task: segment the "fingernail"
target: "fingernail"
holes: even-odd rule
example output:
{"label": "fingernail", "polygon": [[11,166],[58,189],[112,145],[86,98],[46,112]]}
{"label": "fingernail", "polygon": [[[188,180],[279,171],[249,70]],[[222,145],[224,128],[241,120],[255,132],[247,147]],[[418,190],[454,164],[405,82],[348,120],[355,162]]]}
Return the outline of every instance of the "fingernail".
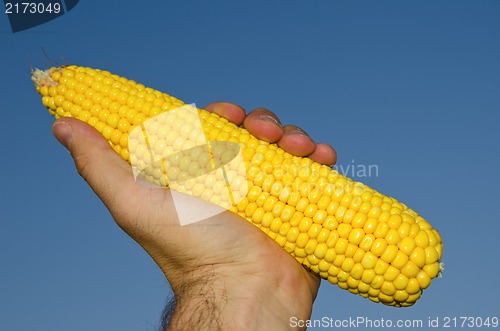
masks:
{"label": "fingernail", "polygon": [[58,122],[53,125],[52,130],[56,138],[61,144],[67,148],[68,148],[73,138],[73,131],[70,125],[64,122]]}
{"label": "fingernail", "polygon": [[280,127],[282,127],[281,123],[274,117],[269,115],[262,115],[258,116],[259,119],[263,119],[262,120],[271,122]]}
{"label": "fingernail", "polygon": [[302,129],[300,128],[295,128],[287,132],[289,134],[297,134],[302,135],[307,137],[311,137]]}

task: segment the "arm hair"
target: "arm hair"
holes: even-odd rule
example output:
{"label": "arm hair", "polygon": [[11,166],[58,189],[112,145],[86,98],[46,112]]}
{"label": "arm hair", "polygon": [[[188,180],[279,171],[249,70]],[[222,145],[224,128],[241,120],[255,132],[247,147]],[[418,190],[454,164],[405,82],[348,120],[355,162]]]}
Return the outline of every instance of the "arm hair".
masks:
{"label": "arm hair", "polygon": [[175,294],[168,298],[166,305],[162,313],[161,330],[181,331],[186,330],[190,331],[195,330],[214,330],[212,331],[222,330],[222,326],[221,313],[227,301],[225,297],[225,291],[220,291],[217,294],[213,287],[215,278],[212,269],[204,267],[204,272],[199,276],[184,280],[181,286],[174,291]]}

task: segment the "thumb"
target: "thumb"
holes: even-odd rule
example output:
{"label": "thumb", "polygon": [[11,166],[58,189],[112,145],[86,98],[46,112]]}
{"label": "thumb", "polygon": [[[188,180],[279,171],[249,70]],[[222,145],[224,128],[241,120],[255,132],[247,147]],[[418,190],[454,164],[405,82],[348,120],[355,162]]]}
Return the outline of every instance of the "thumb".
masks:
{"label": "thumb", "polygon": [[101,134],[93,127],[79,120],[72,118],[61,118],[56,120],[52,128],[52,131],[57,140],[68,149],[74,160],[78,172],[91,187],[109,209],[113,212],[113,206],[117,206],[118,201],[125,197],[121,196],[126,192],[130,193],[136,187],[134,178],[131,167],[115,152]]}

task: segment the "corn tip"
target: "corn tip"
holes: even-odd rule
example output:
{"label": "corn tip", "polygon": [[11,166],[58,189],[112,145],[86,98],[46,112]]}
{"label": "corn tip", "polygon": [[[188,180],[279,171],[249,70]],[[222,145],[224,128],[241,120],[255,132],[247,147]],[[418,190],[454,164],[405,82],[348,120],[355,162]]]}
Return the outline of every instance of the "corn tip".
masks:
{"label": "corn tip", "polygon": [[439,263],[439,267],[438,278],[442,278],[443,277],[442,275],[444,271],[445,267],[444,269],[444,262],[440,261]]}
{"label": "corn tip", "polygon": [[50,86],[57,86],[58,84],[51,77],[51,75],[54,70],[58,70],[58,68],[52,68],[44,70],[41,70],[37,68],[31,70],[31,74],[32,74],[31,78],[37,88],[38,88],[43,85]]}

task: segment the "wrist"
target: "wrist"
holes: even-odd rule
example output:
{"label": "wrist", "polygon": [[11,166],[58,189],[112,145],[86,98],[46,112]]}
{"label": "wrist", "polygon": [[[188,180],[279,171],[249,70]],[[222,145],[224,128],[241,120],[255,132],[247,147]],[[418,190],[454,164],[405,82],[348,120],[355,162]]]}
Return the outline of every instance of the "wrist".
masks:
{"label": "wrist", "polygon": [[[279,330],[288,330],[293,329],[290,324],[291,318],[306,319],[310,317],[312,304],[316,294],[300,279],[291,279],[285,275],[280,279],[274,279],[265,274],[247,273],[243,275],[234,272],[231,267],[209,265],[185,275],[183,282],[173,282],[177,285],[172,286],[176,303],[169,324],[169,330]],[[237,266],[240,272],[241,266]]]}

